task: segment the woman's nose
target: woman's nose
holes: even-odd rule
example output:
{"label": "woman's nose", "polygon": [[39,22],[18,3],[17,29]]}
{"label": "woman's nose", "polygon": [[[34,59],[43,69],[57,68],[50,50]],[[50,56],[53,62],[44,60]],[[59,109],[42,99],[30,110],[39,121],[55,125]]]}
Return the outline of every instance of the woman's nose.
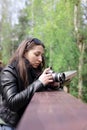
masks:
{"label": "woman's nose", "polygon": [[42,56],[39,56],[39,61],[42,62]]}

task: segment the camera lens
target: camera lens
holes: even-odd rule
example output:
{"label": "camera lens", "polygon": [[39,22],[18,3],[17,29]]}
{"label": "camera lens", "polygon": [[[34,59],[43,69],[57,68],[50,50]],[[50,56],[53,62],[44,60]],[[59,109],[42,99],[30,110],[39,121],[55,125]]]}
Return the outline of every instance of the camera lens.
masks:
{"label": "camera lens", "polygon": [[53,78],[55,82],[64,82],[65,80],[65,74],[63,73],[53,73],[52,76],[53,74]]}

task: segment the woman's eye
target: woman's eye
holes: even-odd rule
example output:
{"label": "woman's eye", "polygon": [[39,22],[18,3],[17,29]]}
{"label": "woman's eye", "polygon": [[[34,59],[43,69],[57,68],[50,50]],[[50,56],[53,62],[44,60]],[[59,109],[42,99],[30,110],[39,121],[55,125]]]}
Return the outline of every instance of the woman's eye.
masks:
{"label": "woman's eye", "polygon": [[45,54],[35,53],[35,56],[39,56],[43,57],[44,55]]}
{"label": "woman's eye", "polygon": [[35,53],[36,56],[39,56],[41,54]]}

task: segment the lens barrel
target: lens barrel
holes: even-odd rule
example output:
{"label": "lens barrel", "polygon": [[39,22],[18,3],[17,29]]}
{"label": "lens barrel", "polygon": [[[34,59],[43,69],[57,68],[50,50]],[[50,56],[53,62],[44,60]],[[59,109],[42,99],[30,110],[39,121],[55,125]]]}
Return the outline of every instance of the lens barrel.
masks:
{"label": "lens barrel", "polygon": [[53,78],[54,82],[62,82],[62,84],[65,80],[65,74],[63,73],[52,73]]}

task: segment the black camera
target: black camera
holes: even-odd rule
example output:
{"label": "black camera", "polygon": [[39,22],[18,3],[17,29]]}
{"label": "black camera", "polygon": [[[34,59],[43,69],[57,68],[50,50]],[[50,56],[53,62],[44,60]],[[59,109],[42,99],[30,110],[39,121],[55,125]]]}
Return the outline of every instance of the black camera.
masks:
{"label": "black camera", "polygon": [[51,73],[53,78],[54,82],[57,82],[64,83],[66,78],[64,73],[57,73],[52,70],[50,70],[49,73]]}

